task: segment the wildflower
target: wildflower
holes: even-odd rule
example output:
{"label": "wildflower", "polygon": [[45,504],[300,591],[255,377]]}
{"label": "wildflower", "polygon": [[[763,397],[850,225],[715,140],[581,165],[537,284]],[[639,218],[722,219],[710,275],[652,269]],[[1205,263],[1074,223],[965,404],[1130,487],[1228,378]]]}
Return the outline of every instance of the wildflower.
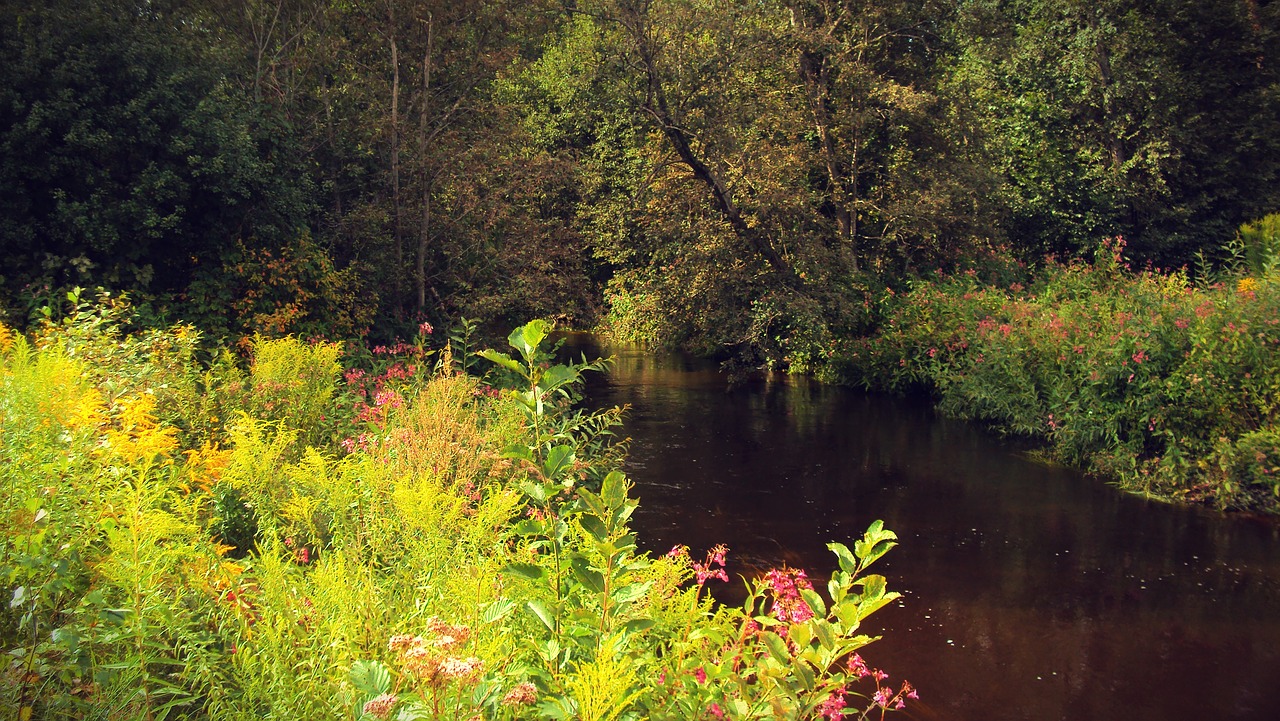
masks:
{"label": "wildflower", "polygon": [[423,638],[404,634],[394,635],[389,639],[388,648],[392,651],[403,651],[421,643]]}
{"label": "wildflower", "polygon": [[716,703],[713,702],[708,708],[709,713],[717,719],[723,719],[727,718],[725,711]]}
{"label": "wildflower", "polygon": [[[690,562],[694,571],[697,584],[701,586],[709,579],[717,579],[727,582],[729,578],[723,567],[728,548],[722,544],[718,544],[709,551],[704,562],[700,563],[695,561]],[[715,568],[718,564],[719,568]]]}
{"label": "wildflower", "polygon": [[800,594],[800,590],[812,590],[812,585],[802,569],[772,569],[765,577],[774,597],[771,611],[776,619],[793,623],[801,623],[813,617],[813,612]]}
{"label": "wildflower", "polygon": [[365,703],[363,707],[363,713],[378,719],[384,719],[388,718],[398,699],[395,694],[385,693]]}
{"label": "wildflower", "polygon": [[843,718],[843,710],[846,706],[844,698],[843,689],[834,692],[819,706],[818,711],[820,717],[829,721],[837,721]]}
{"label": "wildflower", "polygon": [[468,640],[470,636],[470,630],[467,626],[446,624],[433,616],[428,622],[428,630],[436,636],[429,644],[444,651],[452,649]]}
{"label": "wildflower", "polygon": [[409,674],[416,677],[429,684],[436,682],[441,677],[441,658],[422,645],[415,645],[402,653],[403,668]]}
{"label": "wildflower", "polygon": [[893,692],[887,687],[880,687],[874,695],[872,700],[883,708],[888,708],[889,705],[893,697]]}
{"label": "wildflower", "polygon": [[523,682],[513,687],[503,698],[502,703],[507,706],[526,706],[534,704],[537,698],[536,686],[529,682]]}
{"label": "wildflower", "polygon": [[870,671],[863,660],[860,655],[855,653],[848,661],[848,668],[850,673],[860,679],[870,675]]}
{"label": "wildflower", "polygon": [[431,335],[433,332],[433,326],[428,322],[425,321],[419,324],[419,330],[420,334],[425,335]]}
{"label": "wildflower", "polygon": [[470,680],[479,675],[483,668],[483,664],[478,658],[472,657],[462,659],[449,657],[443,660],[440,665],[440,675],[448,679]]}
{"label": "wildflower", "polygon": [[699,667],[694,673],[695,678],[698,684],[706,684],[707,675],[703,667]]}

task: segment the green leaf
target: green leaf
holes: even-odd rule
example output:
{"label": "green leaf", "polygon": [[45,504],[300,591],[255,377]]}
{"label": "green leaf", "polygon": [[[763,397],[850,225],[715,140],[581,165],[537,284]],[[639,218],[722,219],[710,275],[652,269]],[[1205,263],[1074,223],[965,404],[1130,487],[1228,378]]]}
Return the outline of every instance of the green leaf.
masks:
{"label": "green leaf", "polygon": [[526,376],[525,370],[518,362],[507,355],[507,354],[492,350],[486,349],[475,354],[486,359],[521,376]]}
{"label": "green leaf", "polygon": [[785,642],[779,635],[771,631],[766,631],[762,634],[767,648],[771,656],[780,663],[786,665],[790,665],[792,659]]}
{"label": "green leaf", "polygon": [[552,392],[561,388],[578,380],[580,375],[578,371],[571,367],[563,365],[556,365],[546,370],[539,385],[545,392]]}
{"label": "green leaf", "polygon": [[526,606],[548,629],[554,632],[555,628],[555,623],[554,616],[541,600],[534,599],[527,602]]}
{"label": "green leaf", "polygon": [[607,507],[611,509],[617,509],[621,507],[626,498],[626,476],[621,472],[615,470],[606,475],[601,488],[601,497]]}
{"label": "green leaf", "polygon": [[857,569],[857,562],[853,555],[845,545],[840,543],[828,543],[827,546],[837,557],[841,570],[850,574],[855,573]]}
{"label": "green leaf", "polygon": [[612,597],[615,602],[620,604],[632,602],[641,598],[648,592],[652,585],[652,581],[642,583],[625,585],[613,593]]}
{"label": "green leaf", "polygon": [[396,721],[416,721],[431,718],[433,714],[429,708],[419,703],[401,705],[396,715]]}
{"label": "green leaf", "polygon": [[601,542],[605,541],[608,536],[608,530],[603,523],[598,517],[591,515],[584,514],[579,517],[579,521],[582,527],[596,540]]}
{"label": "green leaf", "polygon": [[370,660],[361,660],[354,663],[350,670],[350,682],[363,696],[371,698],[390,692],[391,680],[389,672],[385,666],[379,662]]}
{"label": "green leaf", "polygon": [[521,327],[514,329],[508,338],[508,343],[514,348],[518,350],[528,359],[532,359],[536,352],[538,347],[545,338],[550,329],[550,324],[540,319],[535,319]]}
{"label": "green leaf", "polygon": [[501,569],[502,572],[520,576],[535,581],[542,579],[545,575],[546,571],[542,567],[535,564],[519,562],[509,564]]}
{"label": "green leaf", "polygon": [[819,641],[823,648],[829,650],[835,647],[836,641],[835,633],[830,624],[824,621],[819,621],[813,625],[815,633]]}
{"label": "green leaf", "polygon": [[626,622],[623,626],[624,633],[634,633],[649,629],[655,625],[655,621],[648,618],[637,618]]}
{"label": "green leaf", "polygon": [[797,658],[792,664],[793,673],[801,682],[806,691],[812,691],[815,687],[815,674],[808,664]]}
{"label": "green leaf", "polygon": [[605,587],[603,575],[591,568],[587,559],[580,556],[571,559],[570,563],[573,574],[582,584],[595,593],[602,593]]}
{"label": "green leaf", "polygon": [[481,617],[481,622],[485,624],[491,624],[503,619],[515,608],[516,604],[514,601],[507,599],[499,599],[485,605]]}
{"label": "green leaf", "polygon": [[601,521],[607,515],[605,506],[599,496],[584,488],[578,490],[578,496],[582,504],[586,506],[588,511]]}
{"label": "green leaf", "polygon": [[863,569],[870,565],[881,557],[896,545],[897,535],[891,531],[883,530],[883,521],[877,520],[871,524],[861,540],[855,542],[854,553],[860,561],[859,569]]}
{"label": "green leaf", "polygon": [[523,492],[530,498],[539,503],[545,503],[549,495],[548,490],[540,484],[526,481],[519,484],[519,488]]}
{"label": "green leaf", "polygon": [[801,589],[800,594],[815,616],[819,618],[825,618],[827,614],[825,604],[819,594],[810,589]]}
{"label": "green leaf", "polygon": [[551,479],[557,478],[576,461],[576,455],[572,446],[566,445],[553,446],[548,452],[543,467],[543,471],[546,478]]}

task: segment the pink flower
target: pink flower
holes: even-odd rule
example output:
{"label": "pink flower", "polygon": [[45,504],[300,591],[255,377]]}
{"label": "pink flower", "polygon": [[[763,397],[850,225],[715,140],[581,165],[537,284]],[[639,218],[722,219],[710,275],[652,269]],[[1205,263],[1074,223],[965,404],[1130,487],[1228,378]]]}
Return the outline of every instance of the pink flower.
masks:
{"label": "pink flower", "polygon": [[711,715],[718,719],[723,719],[727,717],[725,712],[717,703],[713,703],[707,708]]}
{"label": "pink flower", "polygon": [[531,682],[523,682],[512,688],[504,697],[502,703],[507,706],[523,706],[531,705],[536,701],[537,697],[536,687]]}
{"label": "pink flower", "polygon": [[364,714],[380,719],[386,719],[398,700],[396,695],[387,693],[379,696],[365,703],[362,709]]}
{"label": "pink flower", "polygon": [[699,667],[694,673],[695,678],[698,684],[705,684],[707,677],[707,675],[703,667]]}
{"label": "pink flower", "polygon": [[800,623],[812,618],[814,614],[801,595],[800,590],[812,590],[812,586],[803,570],[783,568],[770,570],[765,578],[773,595],[773,602],[771,612],[777,619],[792,623]]}
{"label": "pink flower", "polygon": [[873,700],[874,702],[884,708],[888,707],[893,697],[893,693],[888,687],[880,687],[874,695]]}
{"label": "pink flower", "polygon": [[870,671],[859,654],[855,654],[848,660],[848,666],[849,672],[853,674],[858,678],[864,678],[870,674]]}
{"label": "pink flower", "polygon": [[828,721],[837,721],[844,717],[843,710],[846,706],[843,693],[843,689],[832,693],[817,709],[820,716]]}

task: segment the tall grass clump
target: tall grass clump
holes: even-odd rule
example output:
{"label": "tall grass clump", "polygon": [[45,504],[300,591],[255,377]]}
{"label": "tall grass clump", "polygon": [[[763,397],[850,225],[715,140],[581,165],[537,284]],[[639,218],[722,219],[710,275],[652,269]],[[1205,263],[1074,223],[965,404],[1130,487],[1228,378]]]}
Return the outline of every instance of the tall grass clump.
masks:
{"label": "tall grass clump", "polygon": [[1212,502],[1224,508],[1280,511],[1280,447],[1277,443],[1277,403],[1280,388],[1280,274],[1239,271],[1224,282],[1194,286],[1183,272],[1131,271],[1123,261],[1121,239],[1104,243],[1092,262],[1050,263],[1029,286],[986,287],[967,274],[918,283],[896,300],[878,334],[851,344],[841,353],[844,378],[868,387],[902,390],[912,387],[929,389],[947,414],[986,422],[1003,432],[1044,441],[1055,459],[1112,477],[1129,489],[1169,498]]}
{"label": "tall grass clump", "polygon": [[[247,365],[228,352],[198,361],[198,337],[187,327],[127,334],[128,308],[116,300],[92,306],[72,296],[72,312],[48,319],[29,339],[0,325],[0,569],[6,603],[0,609],[0,715],[18,718],[191,719],[439,719],[840,718],[855,710],[884,712],[915,696],[909,684],[891,686],[857,654],[872,638],[861,629],[867,616],[898,597],[866,568],[894,545],[896,537],[877,523],[851,546],[831,544],[839,566],[823,596],[799,569],[780,569],[753,581],[743,608],[716,607],[703,589],[706,582],[727,577],[723,547],[698,560],[683,547],[659,558],[638,550],[629,519],[637,506],[619,466],[625,446],[612,434],[622,410],[588,412],[574,408],[583,374],[605,368],[607,362],[554,363],[544,322],[535,321],[512,332],[509,353],[488,350],[459,364],[424,341],[373,350],[361,366],[344,368],[336,345],[255,337]],[[483,380],[460,371],[477,361],[492,366]]]}

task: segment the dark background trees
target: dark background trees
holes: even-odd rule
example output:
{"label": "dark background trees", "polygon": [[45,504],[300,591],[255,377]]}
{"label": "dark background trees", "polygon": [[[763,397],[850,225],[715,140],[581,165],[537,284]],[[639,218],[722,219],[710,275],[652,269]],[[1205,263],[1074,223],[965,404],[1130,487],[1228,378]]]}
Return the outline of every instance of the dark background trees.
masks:
{"label": "dark background trees", "polygon": [[15,319],[61,286],[82,285],[128,290],[156,319],[190,319],[220,335],[256,331],[392,336],[464,314],[505,323],[540,314],[587,326],[605,318],[621,334],[764,362],[858,332],[869,322],[872,292],[920,273],[973,266],[998,253],[1033,263],[1046,253],[1088,253],[1102,237],[1124,234],[1138,259],[1173,267],[1216,252],[1239,224],[1280,207],[1276,3],[1113,0],[1092,3],[1033,0],[770,0],[748,4],[718,0],[422,0],[190,0],[21,3],[0,2],[0,245],[5,305]]}

